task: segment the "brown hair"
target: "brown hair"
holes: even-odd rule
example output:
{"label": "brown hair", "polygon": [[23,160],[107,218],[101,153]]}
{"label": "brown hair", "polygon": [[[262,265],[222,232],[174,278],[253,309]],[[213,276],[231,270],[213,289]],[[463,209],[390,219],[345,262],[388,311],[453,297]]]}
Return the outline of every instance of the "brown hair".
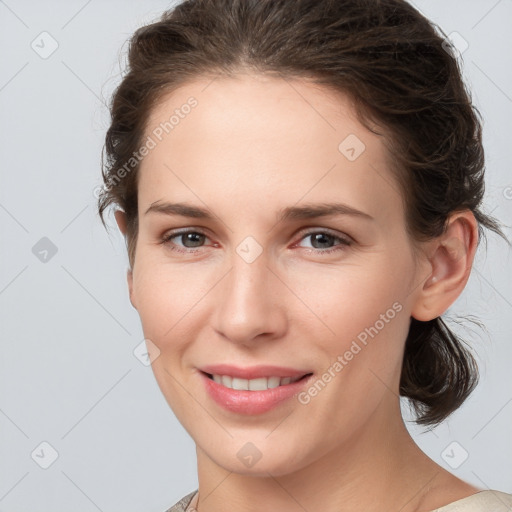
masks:
{"label": "brown hair", "polygon": [[[480,210],[484,189],[484,160],[479,115],[462,80],[459,65],[446,42],[443,32],[404,0],[188,0],[165,12],[158,21],[138,29],[130,40],[127,73],[114,93],[111,105],[111,125],[106,135],[103,174],[105,186],[98,203],[101,220],[108,205],[118,205],[127,216],[127,241],[130,263],[134,263],[138,227],[137,208],[137,161],[126,173],[126,164],[142,144],[149,114],[163,95],[194,79],[214,75],[231,76],[247,72],[263,73],[285,78],[303,78],[348,95],[353,99],[361,122],[377,134],[376,125],[381,127],[403,195],[407,216],[407,227],[412,240],[428,240],[443,233],[449,213],[466,209],[473,211],[481,233],[484,226],[503,236],[498,223]],[[472,354],[440,317],[426,322],[412,320],[406,343],[400,385],[400,395],[409,398],[419,424],[436,425],[459,407],[478,383],[478,368]]]}

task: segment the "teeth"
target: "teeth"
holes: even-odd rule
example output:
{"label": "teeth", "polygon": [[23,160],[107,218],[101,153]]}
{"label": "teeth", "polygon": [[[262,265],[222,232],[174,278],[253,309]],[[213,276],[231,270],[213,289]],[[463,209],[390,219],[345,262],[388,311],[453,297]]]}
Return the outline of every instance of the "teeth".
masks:
{"label": "teeth", "polygon": [[231,387],[236,390],[248,390],[249,388],[249,381],[245,379],[237,378],[232,378],[232,380]]}
{"label": "teeth", "polygon": [[233,377],[226,375],[213,375],[213,380],[217,383],[229,388],[237,390],[243,390],[258,391],[265,390],[292,383],[300,379],[302,377],[283,377],[283,378],[275,376],[252,379],[245,379]]}
{"label": "teeth", "polygon": [[281,386],[281,378],[279,377],[270,377],[267,379],[268,378],[264,378],[262,379],[267,381],[267,388],[274,388],[279,387],[280,384]]}

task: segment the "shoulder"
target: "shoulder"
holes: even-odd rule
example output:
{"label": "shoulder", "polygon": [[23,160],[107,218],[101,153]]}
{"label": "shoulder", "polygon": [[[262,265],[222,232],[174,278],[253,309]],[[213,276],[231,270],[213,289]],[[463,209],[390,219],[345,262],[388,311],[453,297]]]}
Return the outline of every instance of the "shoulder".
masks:
{"label": "shoulder", "polygon": [[[494,512],[512,512],[512,494],[507,493],[495,490],[484,490],[471,495],[434,510],[431,512],[487,512],[491,510]],[[197,492],[197,489],[185,496],[165,512],[185,512]]]}
{"label": "shoulder", "polygon": [[165,512],[185,512],[188,506],[197,492],[197,490],[195,490],[185,496]]}
{"label": "shoulder", "polygon": [[512,494],[507,493],[495,490],[483,490],[459,500],[437,509],[431,512],[486,512],[490,511],[495,512],[512,512]]}

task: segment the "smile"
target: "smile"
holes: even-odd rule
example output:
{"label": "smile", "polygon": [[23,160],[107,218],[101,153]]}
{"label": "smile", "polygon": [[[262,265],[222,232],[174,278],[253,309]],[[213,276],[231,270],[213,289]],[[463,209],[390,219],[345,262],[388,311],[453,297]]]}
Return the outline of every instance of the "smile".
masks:
{"label": "smile", "polygon": [[305,376],[291,377],[282,377],[274,376],[251,379],[238,378],[227,375],[208,374],[213,381],[227,388],[236,390],[259,391],[275,388],[293,383],[304,377]]}
{"label": "smile", "polygon": [[232,413],[247,415],[256,415],[265,413],[288,401],[302,391],[313,377],[313,373],[302,374],[284,377],[275,375],[271,375],[267,377],[259,376],[250,379],[217,373],[208,373],[204,371],[198,371],[199,375],[204,384],[206,395],[215,403],[223,409]]}

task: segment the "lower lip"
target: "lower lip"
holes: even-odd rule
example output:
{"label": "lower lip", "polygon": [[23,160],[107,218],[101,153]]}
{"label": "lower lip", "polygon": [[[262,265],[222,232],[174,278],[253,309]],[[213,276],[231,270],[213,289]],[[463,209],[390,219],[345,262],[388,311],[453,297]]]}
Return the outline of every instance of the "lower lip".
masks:
{"label": "lower lip", "polygon": [[203,372],[200,372],[201,376],[204,381],[207,391],[211,398],[218,404],[229,411],[241,414],[252,415],[264,413],[272,409],[282,402],[296,395],[309,382],[313,375],[310,375],[292,383],[260,391],[236,390],[229,388],[217,383]]}

